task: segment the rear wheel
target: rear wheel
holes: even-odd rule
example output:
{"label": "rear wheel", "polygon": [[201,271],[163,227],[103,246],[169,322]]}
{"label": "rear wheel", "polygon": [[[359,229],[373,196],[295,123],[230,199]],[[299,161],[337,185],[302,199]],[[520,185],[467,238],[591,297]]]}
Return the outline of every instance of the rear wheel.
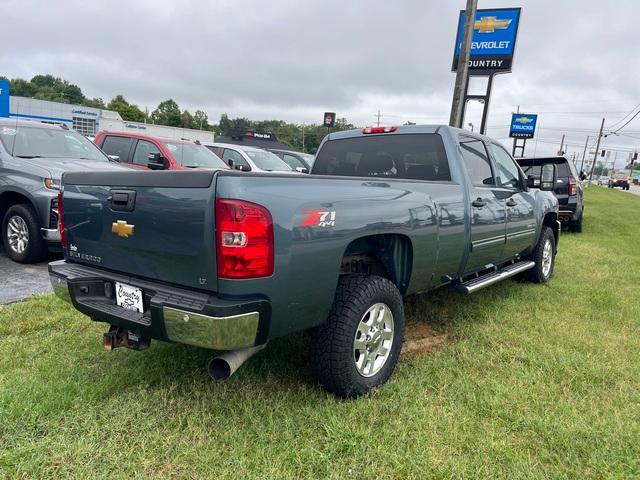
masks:
{"label": "rear wheel", "polygon": [[551,278],[553,274],[555,265],[556,244],[554,234],[551,228],[547,227],[543,227],[539,240],[535,248],[530,257],[531,260],[535,262],[535,266],[531,269],[525,272],[523,278],[534,283],[547,283]]}
{"label": "rear wheel", "polygon": [[331,312],[326,322],[312,331],[311,343],[311,365],[314,375],[324,389],[340,397],[358,397],[385,383],[392,374],[398,360],[403,340],[405,323],[402,299],[400,293],[394,284],[385,278],[373,275],[353,275],[340,278]]}
{"label": "rear wheel", "polygon": [[2,235],[6,253],[12,260],[22,263],[31,263],[43,260],[47,252],[46,243],[40,234],[39,224],[35,210],[31,205],[25,204],[18,204],[9,208],[5,215],[2,225]]}
{"label": "rear wheel", "polygon": [[569,223],[569,230],[573,232],[580,233],[582,230],[583,214],[584,212],[582,211],[578,219]]}

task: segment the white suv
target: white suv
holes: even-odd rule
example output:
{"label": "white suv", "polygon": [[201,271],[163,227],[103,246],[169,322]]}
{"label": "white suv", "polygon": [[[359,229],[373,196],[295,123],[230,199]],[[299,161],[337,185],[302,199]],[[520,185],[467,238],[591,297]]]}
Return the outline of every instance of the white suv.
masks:
{"label": "white suv", "polygon": [[233,144],[219,143],[215,143],[207,147],[226,162],[229,166],[243,171],[266,172],[276,172],[297,173],[287,164],[276,155],[260,148]]}

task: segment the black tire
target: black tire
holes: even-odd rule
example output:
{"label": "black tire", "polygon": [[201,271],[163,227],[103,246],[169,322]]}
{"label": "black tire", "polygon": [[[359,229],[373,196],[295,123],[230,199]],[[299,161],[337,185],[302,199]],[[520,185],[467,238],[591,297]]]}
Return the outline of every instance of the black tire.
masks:
{"label": "black tire", "polygon": [[[9,258],[20,263],[33,263],[43,260],[47,254],[47,246],[45,241],[40,234],[40,228],[37,215],[33,207],[28,204],[17,204],[9,208],[4,217],[2,224],[2,236],[5,252]],[[11,246],[9,239],[9,221],[15,217],[19,217],[26,225],[28,236],[24,250],[18,251]]]}
{"label": "black tire", "polygon": [[[310,352],[312,372],[324,390],[343,398],[356,398],[385,383],[393,373],[399,357],[404,337],[405,319],[401,294],[393,283],[385,278],[373,275],[351,275],[340,278],[332,307],[326,322],[312,331]],[[356,350],[356,335],[361,335],[361,320],[372,317],[367,311],[379,304],[385,305],[392,314],[393,336],[386,348],[389,353],[381,363],[377,372],[371,372],[371,376],[365,376],[359,372],[357,364],[360,360],[360,354]],[[371,340],[372,350],[385,341],[377,331]],[[364,355],[361,368],[365,368],[369,363]],[[381,358],[377,355],[373,355],[373,366]]]}
{"label": "black tire", "polygon": [[582,211],[579,216],[578,220],[570,222],[569,225],[569,230],[573,232],[578,233],[582,232],[582,228],[583,218],[584,211]]}
{"label": "black tire", "polygon": [[[530,256],[530,260],[535,261],[535,266],[531,269],[524,272],[523,278],[528,281],[535,283],[546,283],[552,278],[555,266],[556,246],[555,237],[551,228],[547,227],[543,227],[539,240]],[[550,266],[547,270],[544,264],[545,248],[548,242],[551,249]]]}

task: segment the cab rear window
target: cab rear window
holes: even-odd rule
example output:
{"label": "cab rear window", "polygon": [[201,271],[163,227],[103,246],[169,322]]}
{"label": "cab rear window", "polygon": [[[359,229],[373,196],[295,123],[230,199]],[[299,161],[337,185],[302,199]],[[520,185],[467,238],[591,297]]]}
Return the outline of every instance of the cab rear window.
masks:
{"label": "cab rear window", "polygon": [[357,137],[327,141],[319,151],[312,170],[312,174],[328,175],[410,179],[432,181],[451,181],[451,176],[448,161],[441,137],[436,134],[397,134],[361,137]]}

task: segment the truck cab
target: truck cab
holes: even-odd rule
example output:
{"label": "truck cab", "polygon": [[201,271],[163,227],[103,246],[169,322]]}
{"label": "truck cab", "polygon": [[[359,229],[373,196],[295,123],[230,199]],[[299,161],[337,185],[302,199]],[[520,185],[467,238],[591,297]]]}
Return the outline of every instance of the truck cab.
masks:
{"label": "truck cab", "polygon": [[109,157],[123,164],[127,164],[134,168],[146,170],[183,170],[193,168],[224,169],[230,168],[217,155],[198,142],[184,140],[165,138],[135,133],[100,131],[94,141]]}

